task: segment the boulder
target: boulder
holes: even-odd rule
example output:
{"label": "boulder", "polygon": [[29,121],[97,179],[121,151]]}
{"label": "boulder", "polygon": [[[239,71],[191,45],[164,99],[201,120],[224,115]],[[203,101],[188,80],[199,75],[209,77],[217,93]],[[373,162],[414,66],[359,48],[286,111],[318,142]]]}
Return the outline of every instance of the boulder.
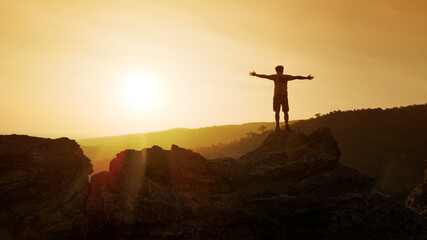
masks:
{"label": "boulder", "polygon": [[207,160],[200,155],[188,150],[173,145],[170,151],[164,150],[157,146],[140,151],[132,150],[126,150],[117,154],[110,164],[110,170],[94,174],[91,179],[92,188],[86,208],[95,230],[102,226],[117,226],[129,224],[178,221],[191,216],[209,203],[211,198],[216,195],[223,184],[209,167]]}
{"label": "boulder", "polygon": [[0,239],[70,239],[84,236],[86,231],[84,211],[89,189],[88,175],[92,173],[92,166],[89,159],[85,156],[76,141],[65,138],[50,139],[17,135],[1,135],[0,140]]}
{"label": "boulder", "polygon": [[427,168],[425,171],[425,175],[424,182],[416,186],[414,190],[412,191],[408,197],[406,202],[406,206],[410,209],[419,214],[427,221]]}

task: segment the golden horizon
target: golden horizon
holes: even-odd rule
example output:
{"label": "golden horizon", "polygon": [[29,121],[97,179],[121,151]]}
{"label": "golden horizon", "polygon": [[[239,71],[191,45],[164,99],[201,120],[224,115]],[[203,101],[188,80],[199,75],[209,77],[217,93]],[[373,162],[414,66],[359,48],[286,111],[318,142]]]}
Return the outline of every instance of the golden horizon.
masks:
{"label": "golden horizon", "polygon": [[148,1],[79,1],[4,1],[0,3],[0,74],[1,134],[18,133],[41,136],[102,136],[128,133],[157,131],[179,127],[196,128],[206,126],[275,121],[272,109],[273,83],[264,79],[251,78],[247,73],[254,70],[258,73],[273,74],[275,65],[284,65],[286,74],[306,76],[313,73],[314,81],[293,81],[288,84],[290,112],[290,120],[310,118],[317,113],[327,113],[331,111],[381,107],[386,108],[426,103],[427,82],[422,71],[427,68],[427,32],[425,28],[427,3],[417,0],[406,3],[399,1],[279,1],[230,1],[201,2],[192,0],[152,2]]}

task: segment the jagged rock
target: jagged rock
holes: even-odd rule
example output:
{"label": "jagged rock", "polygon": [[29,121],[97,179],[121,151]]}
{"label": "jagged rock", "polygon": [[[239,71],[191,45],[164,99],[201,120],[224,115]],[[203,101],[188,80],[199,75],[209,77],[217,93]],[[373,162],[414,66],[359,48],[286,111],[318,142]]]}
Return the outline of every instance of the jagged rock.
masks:
{"label": "jagged rock", "polygon": [[140,151],[126,150],[116,155],[116,159],[111,160],[109,172],[100,172],[91,177],[92,189],[87,205],[87,209],[91,216],[93,225],[101,224],[108,225],[119,225],[141,223],[149,223],[169,221],[177,221],[191,216],[208,202],[211,197],[218,193],[222,184],[209,167],[207,161],[200,155],[174,145],[169,152],[156,146]]}
{"label": "jagged rock", "polygon": [[92,189],[87,206],[88,213],[93,229],[91,237],[98,239],[107,237],[111,239],[136,239],[140,238],[157,239],[426,239],[427,231],[422,219],[389,197],[373,191],[373,179],[362,176],[358,171],[339,164],[340,151],[328,128],[322,128],[308,136],[294,131],[281,131],[272,133],[260,147],[238,159],[226,158],[207,161],[198,154],[175,146],[169,151],[156,147],[140,151],[128,150],[119,153],[110,165],[110,171],[96,174],[92,177]]}
{"label": "jagged rock", "polygon": [[92,173],[92,166],[89,159],[85,156],[77,143],[66,138],[49,139],[17,135],[2,135],[0,139],[0,239],[69,239],[84,236],[85,228],[84,224],[85,220],[84,213],[85,204],[89,189],[88,174]]}
{"label": "jagged rock", "polygon": [[174,145],[169,152],[156,146],[141,151],[127,150],[121,152],[110,162],[110,170],[92,175],[89,192],[87,176],[92,172],[91,164],[74,141],[64,138],[52,140],[25,136],[0,136],[0,239],[216,239],[426,239],[427,231],[424,221],[420,216],[410,211],[391,198],[372,190],[373,179],[362,176],[358,171],[339,164],[340,150],[327,127],[313,132],[309,136],[293,131],[281,131],[270,134],[260,147],[238,159],[227,158],[207,160],[198,154]]}
{"label": "jagged rock", "polygon": [[[410,209],[419,214],[427,221],[427,170],[426,168],[425,173],[424,183],[417,185],[413,191],[412,191],[408,197],[406,202],[406,206]],[[427,160],[426,158],[426,162],[427,164]]]}

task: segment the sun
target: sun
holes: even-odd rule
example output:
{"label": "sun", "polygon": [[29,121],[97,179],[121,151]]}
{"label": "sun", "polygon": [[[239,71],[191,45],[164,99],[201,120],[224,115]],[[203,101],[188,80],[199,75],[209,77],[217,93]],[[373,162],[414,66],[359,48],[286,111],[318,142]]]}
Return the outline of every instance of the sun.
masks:
{"label": "sun", "polygon": [[154,107],[159,104],[161,98],[161,94],[160,89],[157,82],[155,78],[147,74],[136,73],[138,74],[133,74],[126,77],[124,82],[123,89],[122,93],[124,102],[127,106],[138,109],[146,109]]}

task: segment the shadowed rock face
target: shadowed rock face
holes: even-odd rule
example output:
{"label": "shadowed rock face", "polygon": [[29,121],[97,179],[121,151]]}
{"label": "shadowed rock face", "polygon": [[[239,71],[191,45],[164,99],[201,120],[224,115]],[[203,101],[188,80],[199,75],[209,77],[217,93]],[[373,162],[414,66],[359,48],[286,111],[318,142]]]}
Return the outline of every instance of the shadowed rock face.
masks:
{"label": "shadowed rock face", "polygon": [[139,238],[158,239],[356,239],[426,239],[426,229],[421,218],[400,205],[389,197],[372,191],[373,179],[363,177],[358,171],[341,165],[338,161],[340,152],[328,128],[322,128],[308,136],[298,132],[282,131],[272,133],[260,147],[238,159],[227,158],[211,160],[206,160],[198,154],[175,146],[169,151],[156,147],[140,151],[128,150],[119,153],[111,162],[109,172],[102,172],[92,176],[92,188],[86,207],[90,225],[90,238],[131,239]]}
{"label": "shadowed rock face", "polygon": [[110,162],[110,172],[101,172],[91,177],[92,190],[87,205],[87,210],[95,227],[141,223],[150,223],[176,221],[190,217],[201,208],[203,208],[218,191],[220,185],[220,179],[214,175],[207,162],[203,157],[188,150],[173,145],[170,151],[164,150],[157,146],[139,151],[127,150],[120,153]]}
{"label": "shadowed rock face", "polygon": [[84,210],[89,188],[88,174],[92,173],[92,166],[89,159],[85,156],[77,143],[66,138],[54,139],[48,139],[15,135],[0,136],[0,239],[51,239],[81,237],[86,230],[83,224],[85,221]]}
{"label": "shadowed rock face", "polygon": [[412,191],[408,197],[406,202],[406,206],[410,209],[419,214],[427,221],[427,170],[426,168],[425,173],[424,183],[417,185],[413,191]]}
{"label": "shadowed rock face", "polygon": [[316,130],[309,136],[294,131],[281,131],[272,133],[260,147],[238,159],[228,158],[208,160],[193,152],[173,145],[170,151],[155,147],[140,151],[128,150],[121,152],[111,161],[109,171],[92,175],[90,186],[87,177],[92,171],[91,163],[74,141],[64,138],[54,140],[24,136],[0,136],[0,239],[426,239],[427,230],[421,217],[405,208],[389,197],[372,191],[373,179],[362,176],[358,171],[341,165],[338,161],[340,154],[337,144],[327,128]]}

